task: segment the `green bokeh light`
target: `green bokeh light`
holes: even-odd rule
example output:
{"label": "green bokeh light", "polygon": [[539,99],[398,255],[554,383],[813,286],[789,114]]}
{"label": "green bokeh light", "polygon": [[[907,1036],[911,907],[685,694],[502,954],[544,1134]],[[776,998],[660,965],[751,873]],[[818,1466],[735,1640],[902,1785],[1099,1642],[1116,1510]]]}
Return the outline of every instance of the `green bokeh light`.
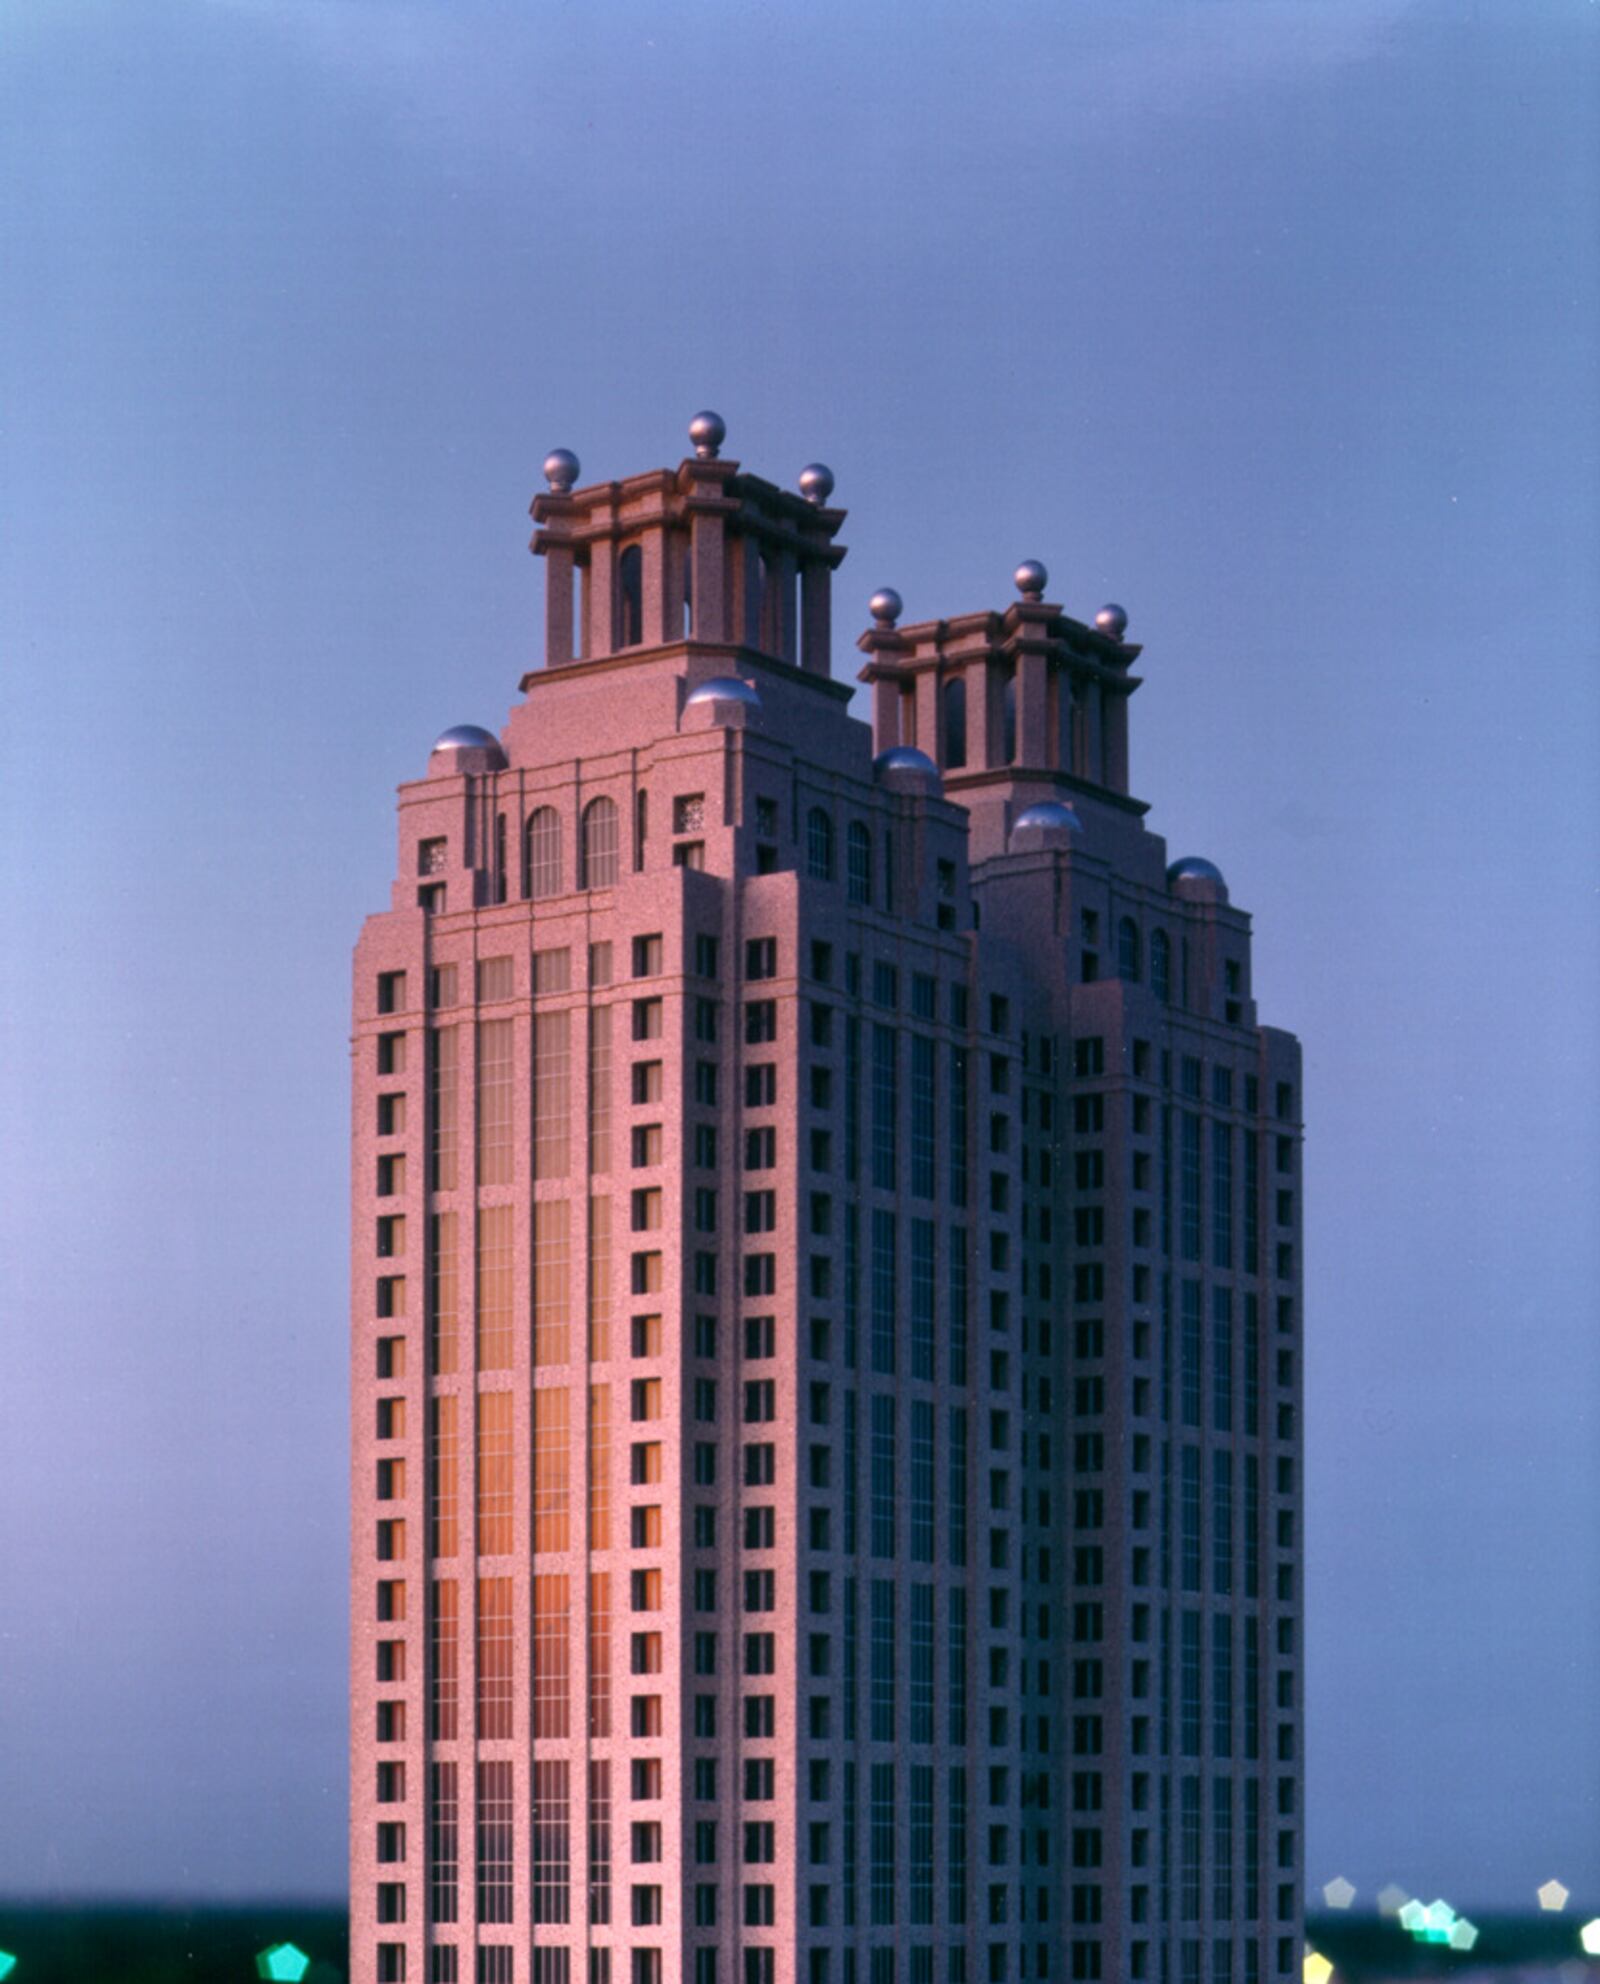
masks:
{"label": "green bokeh light", "polygon": [[286,1942],[271,1946],[256,1956],[257,1976],[265,1980],[284,1980],[286,1984],[299,1984],[310,1968],[311,1958],[291,1943]]}
{"label": "green bokeh light", "polygon": [[17,1968],[18,1958],[14,1954],[0,1950],[0,1980],[7,1978]]}

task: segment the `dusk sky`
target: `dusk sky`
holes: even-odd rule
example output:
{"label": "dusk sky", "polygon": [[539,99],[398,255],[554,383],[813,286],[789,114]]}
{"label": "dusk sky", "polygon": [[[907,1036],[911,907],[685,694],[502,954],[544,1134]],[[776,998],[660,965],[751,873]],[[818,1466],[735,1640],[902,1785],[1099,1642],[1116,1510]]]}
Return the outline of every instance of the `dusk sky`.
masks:
{"label": "dusk sky", "polygon": [[869,593],[892,583],[912,620],[1006,604],[1017,559],[1041,557],[1068,612],[1121,600],[1142,643],[1132,779],[1173,852],[1211,857],[1255,922],[1260,1009],[1306,1044],[1309,1889],[1338,1875],[1477,1907],[1526,1904],[1551,1875],[1600,1913],[1600,210],[1600,9],[1589,0],[817,0],[755,7],[749,0],[13,0],[0,17],[0,1833],[0,1895],[335,1895],[344,1889],[349,952],[364,914],[388,906],[395,788],[452,722],[500,725],[539,649],[543,573],[524,547],[543,454],[571,446],[590,481],[677,462],[697,407],[723,413],[730,455],[775,482],[830,463],[850,553],[835,583],[835,673],[854,675]]}

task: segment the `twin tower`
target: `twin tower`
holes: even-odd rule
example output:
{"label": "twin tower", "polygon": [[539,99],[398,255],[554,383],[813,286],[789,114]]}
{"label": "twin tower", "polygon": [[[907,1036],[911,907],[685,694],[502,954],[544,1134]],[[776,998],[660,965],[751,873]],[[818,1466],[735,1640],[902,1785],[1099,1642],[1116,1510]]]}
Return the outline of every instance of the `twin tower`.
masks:
{"label": "twin tower", "polygon": [[813,465],[790,494],[722,458],[723,422],[700,414],[679,468],[579,488],[576,459],[557,450],[533,508],[546,575],[546,655],[501,731],[450,729],[400,797],[397,876],[355,952],[353,1179],[352,1977],[420,1984],[1029,1984],[1082,1978],[1261,1984],[1297,1973],[1301,1820],[1300,1067],[1294,1039],[1257,1023],[1247,922],[1209,861],[1171,861],[1127,789],[1132,647],[1120,608],[1081,623],[1046,601],[1043,567],[1021,565],[1008,607],[902,628],[898,596],[876,593],[863,649],[871,731],[832,674],[831,574],[843,556],[830,472]]}

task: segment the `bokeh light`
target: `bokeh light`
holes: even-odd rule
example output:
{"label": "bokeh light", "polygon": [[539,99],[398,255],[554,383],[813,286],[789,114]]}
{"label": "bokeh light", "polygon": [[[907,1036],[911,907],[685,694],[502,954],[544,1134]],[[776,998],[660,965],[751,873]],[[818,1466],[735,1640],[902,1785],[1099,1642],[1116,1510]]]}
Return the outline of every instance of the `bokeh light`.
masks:
{"label": "bokeh light", "polygon": [[1334,1975],[1334,1966],[1323,1954],[1309,1949],[1303,1961],[1303,1974],[1304,1984],[1329,1984]]}
{"label": "bokeh light", "polygon": [[1448,1937],[1448,1947],[1460,1951],[1471,1951],[1480,1936],[1477,1927],[1465,1918],[1460,1918],[1453,1924]]}
{"label": "bokeh light", "polygon": [[1587,1955],[1600,1956],[1600,1917],[1596,1917],[1584,1924],[1579,1933],[1580,1944]]}
{"label": "bokeh light", "polygon": [[1380,1890],[1376,1898],[1380,1915],[1398,1915],[1411,1898],[1405,1890],[1396,1884],[1390,1882]]}
{"label": "bokeh light", "polygon": [[1357,1891],[1353,1884],[1343,1877],[1339,1876],[1328,1882],[1322,1890],[1325,1902],[1331,1908],[1343,1910],[1350,1908],[1356,1896]]}
{"label": "bokeh light", "polygon": [[1550,1879],[1541,1885],[1537,1891],[1541,1909],[1548,1912],[1558,1912],[1564,1909],[1569,1898],[1570,1890],[1558,1880]]}
{"label": "bokeh light", "polygon": [[0,1951],[0,1981],[9,1977],[16,1967],[19,1959],[12,1953]]}
{"label": "bokeh light", "polygon": [[299,1984],[310,1968],[311,1958],[292,1943],[285,1942],[273,1945],[258,1954],[255,1960],[258,1977],[265,1980],[283,1980],[283,1984]]}

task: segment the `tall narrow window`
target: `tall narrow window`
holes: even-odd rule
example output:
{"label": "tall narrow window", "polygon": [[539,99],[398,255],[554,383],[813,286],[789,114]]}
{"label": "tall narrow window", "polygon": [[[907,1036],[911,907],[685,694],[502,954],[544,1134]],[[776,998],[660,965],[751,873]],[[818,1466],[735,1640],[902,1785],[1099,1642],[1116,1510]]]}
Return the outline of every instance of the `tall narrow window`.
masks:
{"label": "tall narrow window", "polygon": [[935,1475],[934,1408],[930,1401],[915,1398],[911,1403],[910,1526],[910,1548],[912,1560],[919,1563],[933,1563],[935,1536]]}
{"label": "tall narrow window", "polygon": [[872,851],[869,830],[861,821],[852,821],[847,830],[847,893],[849,902],[854,905],[870,905],[872,898]]}
{"label": "tall narrow window", "polygon": [[590,1387],[588,1464],[589,1472],[589,1543],[592,1551],[610,1548],[610,1476],[611,1454],[610,1423],[610,1388],[604,1384]]}
{"label": "tall narrow window", "polygon": [[452,1375],[459,1369],[459,1261],[458,1214],[452,1210],[430,1216],[430,1245],[428,1315],[430,1368],[435,1375]]}
{"label": "tall narrow window", "polygon": [[523,892],[525,897],[536,900],[547,898],[562,891],[560,816],[554,807],[539,807],[529,816],[524,828],[524,861]]}
{"label": "tall narrow window", "polygon": [[431,1094],[430,1169],[432,1190],[440,1191],[455,1190],[457,1183],[458,1122],[458,1027],[450,1026],[433,1029],[429,1036],[429,1071]]}
{"label": "tall narrow window", "polygon": [[509,1923],[513,1916],[513,1835],[514,1829],[513,1766],[509,1759],[477,1763],[477,1914],[481,1923]]}
{"label": "tall narrow window", "polygon": [[436,1557],[453,1557],[459,1548],[459,1486],[458,1399],[455,1394],[444,1394],[429,1400],[430,1448],[428,1467],[429,1508],[429,1550]]}
{"label": "tall narrow window", "polygon": [[592,1924],[606,1925],[611,1919],[612,1860],[612,1821],[611,1766],[610,1761],[600,1760],[589,1763],[589,1919]]}
{"label": "tall narrow window", "polygon": [[570,1457],[569,1392],[563,1387],[538,1387],[533,1394],[533,1493],[534,1551],[539,1554],[565,1552],[570,1546]]}
{"label": "tall narrow window", "polygon": [[629,545],[622,552],[618,563],[619,647],[625,648],[641,644],[643,640],[643,567],[642,548],[637,545]]}
{"label": "tall narrow window", "polygon": [[570,1167],[571,1099],[570,1012],[564,1011],[536,1013],[533,1031],[533,1170],[537,1180],[568,1176]]}
{"label": "tall narrow window", "polygon": [[507,1392],[484,1392],[478,1396],[476,1475],[477,1513],[477,1545],[480,1556],[509,1555],[514,1547],[513,1509],[512,1398]]}
{"label": "tall narrow window", "polygon": [[480,1578],[477,1583],[477,1733],[480,1740],[510,1739],[512,1732],[513,1581],[508,1577]]}
{"label": "tall narrow window", "polygon": [[613,887],[618,880],[619,839],[617,807],[610,798],[602,796],[590,802],[582,817],[580,886],[585,889]]}
{"label": "tall narrow window", "polygon": [[509,1370],[512,1362],[512,1230],[513,1208],[509,1206],[482,1207],[477,1214],[477,1364],[480,1371]]}
{"label": "tall narrow window", "polygon": [[1015,669],[1010,667],[1003,675],[1001,696],[1002,704],[1002,763],[1013,763],[1017,754],[1017,695]]}
{"label": "tall narrow window", "polygon": [[590,1603],[588,1637],[589,1733],[593,1740],[604,1740],[611,1735],[611,1581],[609,1572],[592,1573],[589,1580]]}
{"label": "tall narrow window", "polygon": [[1171,962],[1170,943],[1165,932],[1158,929],[1152,935],[1150,942],[1150,981],[1152,990],[1158,1000],[1165,1003],[1170,999]]}
{"label": "tall narrow window", "polygon": [[896,1661],[895,1583],[888,1579],[873,1579],[870,1586],[870,1735],[872,1740],[892,1743],[895,1739],[896,1692]]}
{"label": "tall narrow window", "polygon": [[458,1918],[459,1849],[459,1765],[454,1762],[435,1762],[429,1765],[429,1919],[435,1923],[454,1923]]}
{"label": "tall narrow window", "polygon": [[1140,933],[1136,922],[1130,917],[1123,917],[1118,923],[1118,943],[1119,977],[1126,982],[1139,982],[1141,975],[1141,956]]}
{"label": "tall narrow window", "polygon": [[913,1219],[910,1225],[911,1252],[910,1275],[911,1314],[911,1376],[932,1382],[935,1377],[935,1228],[932,1221]]}
{"label": "tall narrow window", "polygon": [[967,694],[965,677],[958,675],[947,681],[942,689],[944,736],[944,763],[947,769],[963,768],[967,761]]}
{"label": "tall narrow window", "polygon": [[531,1850],[532,1920],[537,1923],[566,1924],[570,1916],[571,1845],[570,1840],[570,1765],[566,1759],[537,1759],[532,1763]]}
{"label": "tall narrow window", "polygon": [[590,1172],[603,1175],[611,1169],[612,1009],[608,1006],[597,1006],[591,1009],[589,1033],[589,1106]]}
{"label": "tall narrow window", "polygon": [[564,1574],[534,1576],[533,1582],[532,1734],[536,1740],[566,1740],[570,1734],[570,1579]]}
{"label": "tall narrow window", "polygon": [[590,1199],[589,1264],[589,1356],[592,1362],[604,1363],[609,1357],[609,1330],[611,1311],[611,1200],[609,1196],[597,1196]]}
{"label": "tall narrow window", "polygon": [[453,1742],[459,1734],[460,1647],[459,1588],[454,1580],[437,1581],[431,1587],[429,1609],[429,1724],[432,1740]]}
{"label": "tall narrow window", "polygon": [[892,1559],[895,1554],[897,1502],[901,1486],[898,1476],[895,1399],[891,1394],[875,1393],[871,1397],[871,1456],[871,1552],[874,1557]]}
{"label": "tall narrow window", "polygon": [[811,879],[833,881],[835,871],[834,830],[832,817],[823,807],[812,807],[807,814],[807,856],[808,874]]}
{"label": "tall narrow window", "polygon": [[502,1185],[511,1183],[513,1166],[512,1107],[513,1022],[506,1018],[479,1023],[476,1039],[477,1121],[477,1153],[479,1185]]}
{"label": "tall narrow window", "polygon": [[536,1366],[566,1365],[570,1355],[570,1206],[567,1200],[537,1201],[533,1208],[533,1353]]}

